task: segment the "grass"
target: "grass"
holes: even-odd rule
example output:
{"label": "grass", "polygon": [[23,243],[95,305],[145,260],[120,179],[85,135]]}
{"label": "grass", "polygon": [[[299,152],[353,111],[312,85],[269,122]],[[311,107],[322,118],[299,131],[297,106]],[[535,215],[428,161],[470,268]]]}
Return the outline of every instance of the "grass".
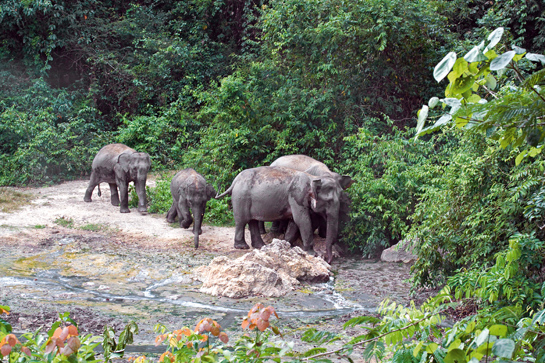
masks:
{"label": "grass", "polygon": [[96,232],[102,231],[106,231],[112,229],[109,226],[100,224],[94,224],[90,223],[92,224],[87,224],[81,227],[79,227],[79,229],[87,231]]}
{"label": "grass", "polygon": [[67,218],[63,216],[58,218],[53,222],[63,227],[70,228],[74,228],[74,222],[72,218]]}
{"label": "grass", "polygon": [[0,187],[0,212],[8,213],[16,210],[20,208],[25,205],[30,204],[30,201],[35,198],[33,195],[17,191],[12,188]]}

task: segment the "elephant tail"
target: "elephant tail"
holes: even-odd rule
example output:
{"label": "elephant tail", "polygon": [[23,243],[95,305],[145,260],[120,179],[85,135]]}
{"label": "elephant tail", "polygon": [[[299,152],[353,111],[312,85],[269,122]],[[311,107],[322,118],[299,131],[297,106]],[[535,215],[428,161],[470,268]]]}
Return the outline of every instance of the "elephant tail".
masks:
{"label": "elephant tail", "polygon": [[215,196],[214,198],[217,199],[221,199],[223,197],[228,194],[230,195],[232,191],[234,183],[226,190],[226,191],[221,194]]}
{"label": "elephant tail", "polygon": [[98,196],[101,197],[101,194],[100,183],[97,185],[98,189]]}

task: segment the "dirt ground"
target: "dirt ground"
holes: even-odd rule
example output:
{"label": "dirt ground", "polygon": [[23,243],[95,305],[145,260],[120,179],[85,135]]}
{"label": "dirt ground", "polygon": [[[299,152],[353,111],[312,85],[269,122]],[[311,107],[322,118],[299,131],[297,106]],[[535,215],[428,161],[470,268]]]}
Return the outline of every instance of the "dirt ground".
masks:
{"label": "dirt ground", "polygon": [[[6,318],[18,332],[50,327],[62,312],[69,311],[72,318],[78,322],[83,333],[101,334],[106,324],[119,332],[129,320],[136,320],[142,331],[136,343],[149,348],[153,343],[153,325],[162,322],[169,330],[194,325],[199,318],[207,316],[217,320],[226,328],[235,331],[246,311],[258,301],[274,306],[285,319],[278,324],[294,339],[300,338],[300,331],[312,326],[338,332],[342,331],[342,323],[352,316],[375,313],[379,302],[388,297],[401,303],[409,302],[409,267],[402,264],[389,264],[349,257],[338,257],[333,261],[334,282],[318,286],[305,285],[285,298],[277,299],[258,297],[237,300],[204,296],[198,292],[199,282],[191,278],[191,271],[196,267],[207,264],[215,257],[221,255],[235,258],[247,252],[233,249],[234,227],[203,226],[199,249],[194,250],[192,232],[167,223],[164,215],[141,215],[134,209],[128,214],[121,214],[118,207],[110,205],[108,184],[102,184],[102,196],[98,197],[96,188],[91,203],[83,202],[88,181],[80,180],[42,188],[15,189],[34,196],[31,203],[8,213],[0,212],[0,305],[9,305],[13,312]],[[317,251],[323,251],[323,245],[318,238]],[[358,334],[357,329],[345,332],[350,335]],[[154,186],[154,180],[148,180],[148,186]]]}

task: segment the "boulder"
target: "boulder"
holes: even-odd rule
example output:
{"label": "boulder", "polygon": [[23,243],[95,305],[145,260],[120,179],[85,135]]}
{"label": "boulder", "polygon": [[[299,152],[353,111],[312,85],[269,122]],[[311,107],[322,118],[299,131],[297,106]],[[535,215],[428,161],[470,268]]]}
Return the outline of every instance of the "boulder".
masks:
{"label": "boulder", "polygon": [[415,261],[418,257],[412,253],[413,249],[410,241],[401,241],[387,249],[383,250],[381,257],[381,261],[386,262],[398,262],[409,263]]}
{"label": "boulder", "polygon": [[200,292],[218,296],[224,296],[234,298],[239,298],[256,295],[270,297],[277,297],[282,296],[295,289],[301,281],[316,282],[323,282],[328,281],[331,274],[329,270],[330,266],[323,259],[311,256],[298,247],[291,248],[290,242],[274,239],[271,244],[265,246],[259,250],[254,250],[236,259],[232,260],[224,256],[215,257],[208,266],[201,266],[194,271],[195,278],[203,282]]}

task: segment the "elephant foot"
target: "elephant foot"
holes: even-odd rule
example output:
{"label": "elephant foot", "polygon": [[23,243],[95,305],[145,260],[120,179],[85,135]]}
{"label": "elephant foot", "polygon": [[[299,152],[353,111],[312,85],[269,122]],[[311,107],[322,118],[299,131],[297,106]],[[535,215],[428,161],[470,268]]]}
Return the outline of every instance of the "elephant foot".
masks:
{"label": "elephant foot", "polygon": [[250,249],[250,248],[247,243],[243,242],[235,242],[234,247],[236,249]]}
{"label": "elephant foot", "polygon": [[114,206],[119,206],[120,204],[120,202],[119,201],[115,202],[117,201],[111,201],[111,205]]}
{"label": "elephant foot", "polygon": [[252,247],[255,249],[261,249],[264,245],[265,247],[265,243],[261,242],[259,243],[252,243]]}
{"label": "elephant foot", "polygon": [[148,214],[147,210],[145,211],[140,211],[138,212],[142,215],[147,215]]}
{"label": "elephant foot", "polygon": [[304,246],[303,249],[306,253],[312,256],[316,256],[317,254],[315,250],[314,250],[312,246]]}
{"label": "elephant foot", "polygon": [[167,218],[166,221],[167,219],[167,223],[173,223],[176,221],[172,218]]}
{"label": "elephant foot", "polygon": [[121,208],[120,211],[122,213],[130,213],[130,212],[129,208]]}
{"label": "elephant foot", "polygon": [[84,197],[84,201],[87,202],[92,202],[92,199],[89,197]]}
{"label": "elephant foot", "polygon": [[186,229],[188,229],[191,224],[191,222],[188,223],[183,221],[180,223],[180,227]]}

